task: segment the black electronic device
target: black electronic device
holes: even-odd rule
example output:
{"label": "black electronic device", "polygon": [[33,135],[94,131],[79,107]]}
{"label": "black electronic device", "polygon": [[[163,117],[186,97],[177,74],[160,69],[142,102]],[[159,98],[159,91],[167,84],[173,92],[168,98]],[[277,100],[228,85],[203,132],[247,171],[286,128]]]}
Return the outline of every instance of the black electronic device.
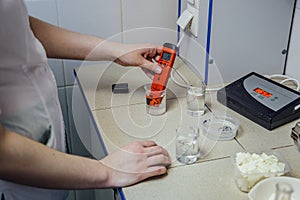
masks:
{"label": "black electronic device", "polygon": [[269,130],[273,129],[300,117],[300,93],[294,90],[276,82],[256,73],[252,72],[217,91],[217,100],[224,105],[241,114],[258,124]]}

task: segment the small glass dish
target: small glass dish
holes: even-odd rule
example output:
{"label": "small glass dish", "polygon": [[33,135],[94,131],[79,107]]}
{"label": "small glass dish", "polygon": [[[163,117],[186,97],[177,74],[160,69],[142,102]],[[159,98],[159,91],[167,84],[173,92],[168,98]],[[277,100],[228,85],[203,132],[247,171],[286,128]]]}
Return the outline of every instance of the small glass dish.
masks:
{"label": "small glass dish", "polygon": [[219,115],[212,115],[209,117],[204,119],[201,125],[201,130],[202,128],[203,135],[212,140],[219,141],[232,140],[236,135],[240,124],[238,119],[229,116],[223,115],[225,116]]}
{"label": "small glass dish", "polygon": [[[278,159],[278,163],[283,163],[285,168],[281,171],[272,171],[271,169],[271,165],[269,169],[263,169],[269,171],[267,172],[250,172],[246,173],[241,171],[238,166],[237,161],[237,153],[231,156],[232,161],[234,166],[234,178],[237,185],[240,190],[244,192],[249,192],[253,186],[254,186],[260,181],[270,177],[274,177],[281,176],[289,172],[290,171],[290,167],[288,163],[280,153],[276,150],[263,150],[265,151],[255,152],[239,152],[242,153],[248,153],[252,155],[256,155],[255,154],[260,156],[264,153],[268,156],[274,156]],[[253,164],[249,162],[248,165],[253,167],[253,166],[257,167],[257,162],[254,166]],[[269,162],[267,159],[265,162]]]}

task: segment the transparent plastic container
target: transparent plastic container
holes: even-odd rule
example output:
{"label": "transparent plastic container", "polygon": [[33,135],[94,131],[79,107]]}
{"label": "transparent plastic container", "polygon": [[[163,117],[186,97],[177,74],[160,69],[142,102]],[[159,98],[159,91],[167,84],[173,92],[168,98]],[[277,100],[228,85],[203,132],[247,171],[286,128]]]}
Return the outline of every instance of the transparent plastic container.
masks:
{"label": "transparent plastic container", "polygon": [[[249,192],[253,186],[254,186],[260,181],[270,177],[282,176],[290,171],[290,167],[288,163],[280,153],[276,150],[264,150],[266,151],[252,152],[247,152],[251,154],[255,153],[259,155],[263,153],[267,154],[269,156],[274,155],[278,160],[278,162],[284,163],[284,170],[282,171],[271,172],[259,173],[245,173],[241,171],[240,170],[237,165],[236,160],[236,153],[233,155],[231,157],[234,167],[234,178],[237,185],[240,190],[244,192]],[[246,152],[241,152],[244,153],[248,153]]]}
{"label": "transparent plastic container", "polygon": [[201,125],[201,127],[203,135],[212,140],[218,141],[231,140],[237,135],[237,132],[240,124],[238,119],[235,118],[230,116],[222,115],[211,115],[211,116],[204,119]]}

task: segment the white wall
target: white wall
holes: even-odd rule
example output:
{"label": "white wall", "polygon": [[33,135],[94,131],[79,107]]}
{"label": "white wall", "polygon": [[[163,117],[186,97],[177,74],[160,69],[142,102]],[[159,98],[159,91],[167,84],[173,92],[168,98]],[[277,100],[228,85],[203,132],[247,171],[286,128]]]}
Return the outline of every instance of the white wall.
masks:
{"label": "white wall", "polygon": [[[59,24],[62,27],[74,31],[82,33],[97,36],[106,39],[117,34],[121,33],[121,16],[120,9],[121,7],[120,0],[61,0],[57,0],[57,9]],[[73,66],[79,66],[83,63],[80,61],[68,60],[64,60],[64,65],[66,85],[71,85],[74,83]],[[121,42],[120,37],[112,39],[115,41]]]}
{"label": "white wall", "polygon": [[177,27],[176,23],[177,17],[177,6],[178,4],[176,0],[136,0],[122,0],[123,28],[124,33],[123,35],[124,43],[151,43],[161,45],[166,42],[176,43],[177,39]]}
{"label": "white wall", "polygon": [[297,3],[295,16],[293,26],[290,44],[290,46],[287,63],[286,70],[286,74],[290,76],[295,78],[300,81],[300,0],[298,0]]}

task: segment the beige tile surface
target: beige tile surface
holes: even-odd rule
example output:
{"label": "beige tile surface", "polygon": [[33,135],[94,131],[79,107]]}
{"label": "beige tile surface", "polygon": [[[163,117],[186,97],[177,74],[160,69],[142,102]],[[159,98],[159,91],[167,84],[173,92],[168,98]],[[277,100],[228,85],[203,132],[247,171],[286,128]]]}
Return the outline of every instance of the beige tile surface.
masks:
{"label": "beige tile surface", "polygon": [[[197,126],[202,122],[202,118],[189,117],[186,113],[185,106],[185,99],[167,100],[168,110],[164,115],[158,116],[152,116],[147,114],[145,110],[145,105],[144,103],[127,106],[121,106],[110,109],[98,110],[92,112],[98,123],[98,127],[101,128],[101,134],[106,145],[108,152],[111,152],[124,145],[130,142],[138,140],[153,140],[168,150],[174,162],[172,166],[176,166],[180,165],[175,158],[175,140],[176,136],[175,132],[176,128],[182,124],[187,123]],[[199,161],[200,162],[213,159],[221,158],[232,155],[235,152],[243,150],[235,140],[218,142],[208,139],[201,134],[200,140],[202,157]]]}
{"label": "beige tile surface", "polygon": [[123,188],[126,199],[146,199],[167,200],[171,199],[182,200],[199,200],[203,199],[208,200],[215,200],[219,199],[226,200],[247,200],[247,194],[240,191],[236,185],[233,178],[234,173],[231,161],[228,157],[225,159],[218,160],[180,167],[177,167],[168,171],[168,175],[158,179],[152,179],[127,188]]}
{"label": "beige tile surface", "polygon": [[299,178],[300,178],[300,157],[300,153],[297,148],[294,145],[289,147],[279,148],[278,150],[284,157],[286,159],[290,166],[291,170],[287,175],[288,176]]}

